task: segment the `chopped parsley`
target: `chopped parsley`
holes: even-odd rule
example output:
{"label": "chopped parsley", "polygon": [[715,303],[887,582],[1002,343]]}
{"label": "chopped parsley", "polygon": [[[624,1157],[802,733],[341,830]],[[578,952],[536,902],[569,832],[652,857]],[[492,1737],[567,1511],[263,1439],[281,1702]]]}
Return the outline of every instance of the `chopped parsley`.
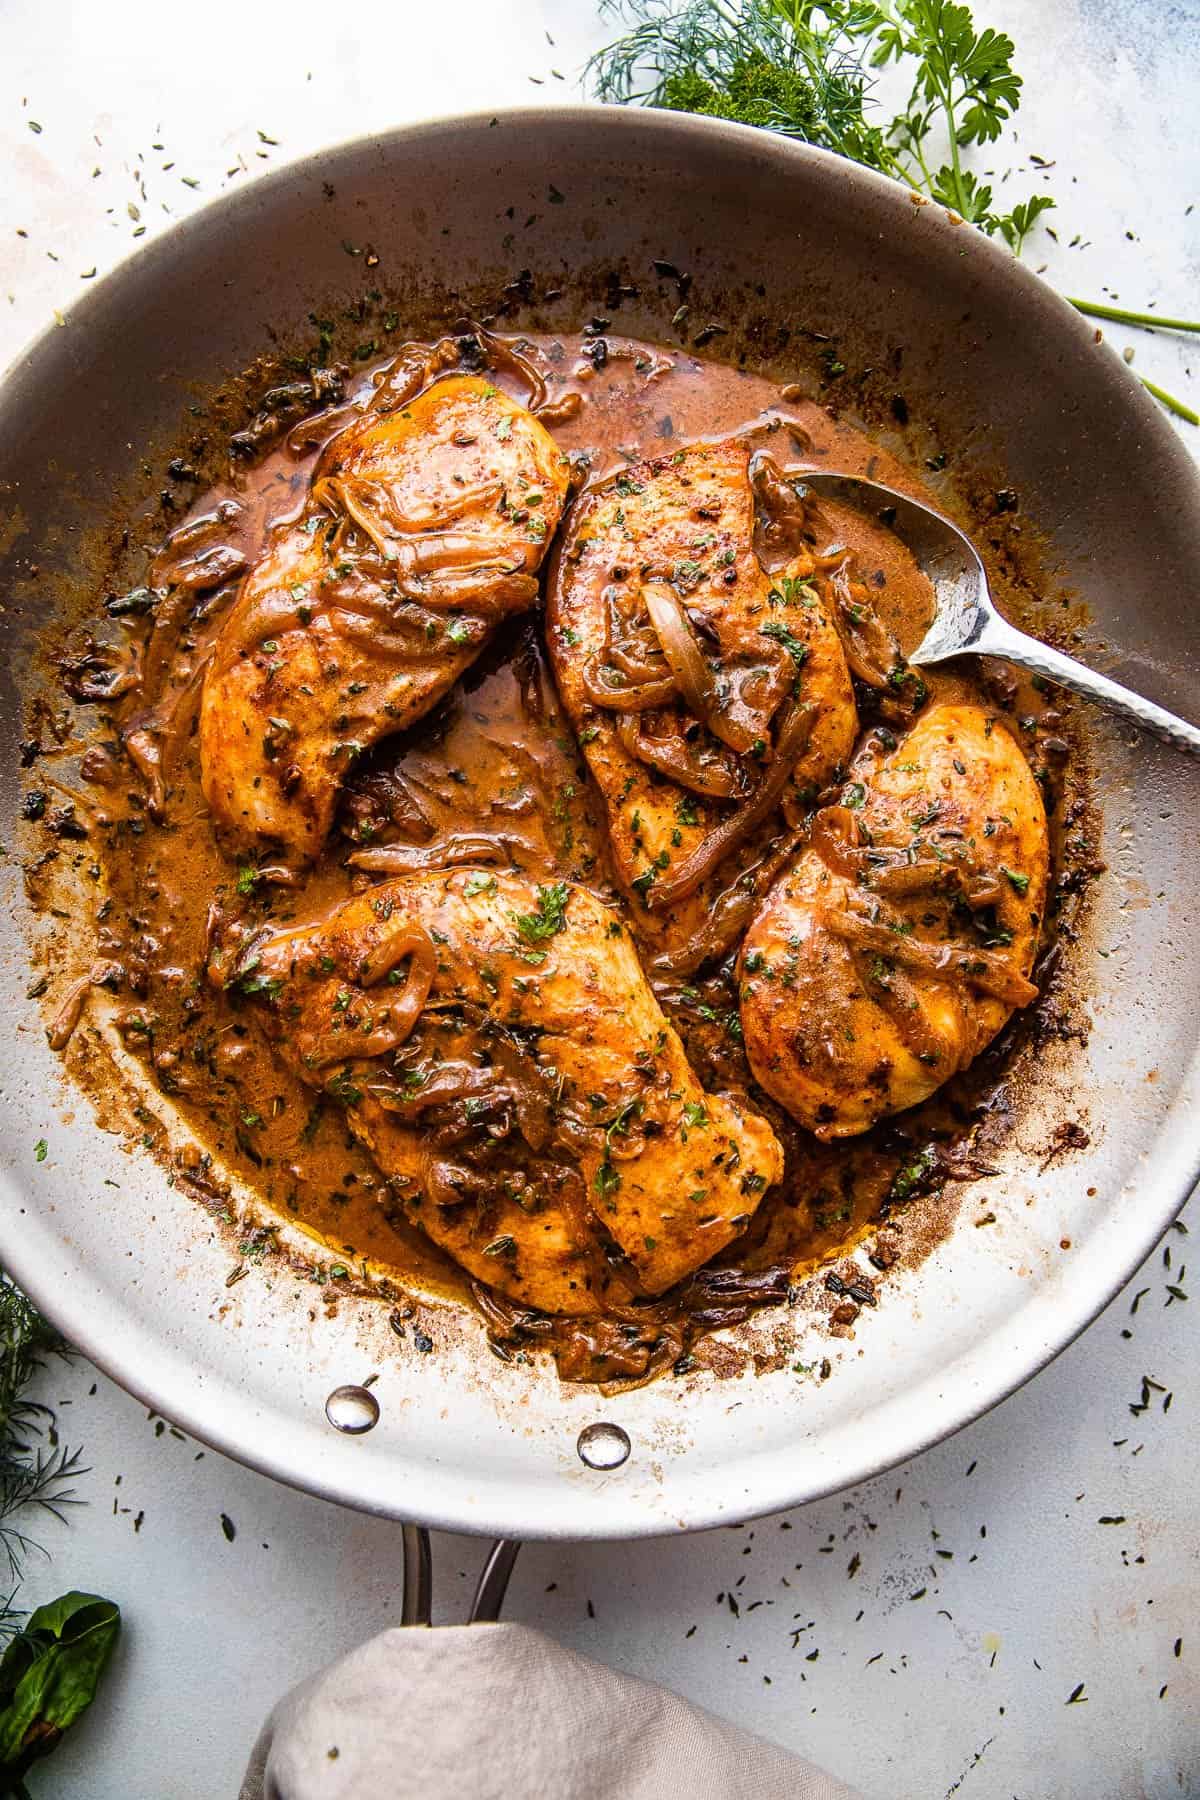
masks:
{"label": "chopped parsley", "polygon": [[513,915],[519,936],[527,944],[536,946],[565,929],[566,913],[570,892],[567,882],[558,882],[545,886],[540,886],[537,891],[538,908],[536,912]]}
{"label": "chopped parsley", "polygon": [[760,627],[760,634],[778,642],[788,651],[797,667],[803,666],[808,656],[808,646],[798,639],[782,621],[772,620]]}

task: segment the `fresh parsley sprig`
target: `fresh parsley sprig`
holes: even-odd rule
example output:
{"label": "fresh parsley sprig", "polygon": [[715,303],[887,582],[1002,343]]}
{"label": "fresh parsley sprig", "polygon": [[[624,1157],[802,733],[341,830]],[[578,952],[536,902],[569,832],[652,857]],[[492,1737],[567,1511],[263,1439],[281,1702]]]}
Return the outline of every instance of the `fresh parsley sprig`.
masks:
{"label": "fresh parsley sprig", "polygon": [[[600,0],[601,11],[629,28],[590,59],[583,77],[601,101],[642,104],[724,118],[774,131],[828,149],[907,184],[991,235],[1000,236],[1018,256],[1033,228],[1056,203],[1051,195],[1039,191],[1000,211],[992,189],[966,164],[965,151],[997,140],[1019,106],[1023,80],[1012,65],[1016,47],[1006,33],[976,27],[970,8],[956,0]],[[892,63],[910,76],[909,98],[889,122],[872,119],[874,72]],[[1136,326],[1200,331],[1200,321],[1175,320],[1075,299],[1070,302],[1086,314]],[[1198,423],[1193,410],[1142,376],[1148,391],[1179,416]]]}
{"label": "fresh parsley sprig", "polygon": [[69,1347],[0,1269],[0,1799],[30,1800],[24,1778],[33,1763],[52,1752],[62,1735],[91,1704],[120,1632],[120,1613],[115,1603],[92,1594],[70,1592],[27,1616],[14,1602],[29,1558],[43,1549],[16,1521],[37,1510],[59,1520],[76,1500],[73,1481],[83,1472],[80,1454],[57,1443],[54,1411],[29,1396],[29,1384],[51,1356],[70,1356]]}

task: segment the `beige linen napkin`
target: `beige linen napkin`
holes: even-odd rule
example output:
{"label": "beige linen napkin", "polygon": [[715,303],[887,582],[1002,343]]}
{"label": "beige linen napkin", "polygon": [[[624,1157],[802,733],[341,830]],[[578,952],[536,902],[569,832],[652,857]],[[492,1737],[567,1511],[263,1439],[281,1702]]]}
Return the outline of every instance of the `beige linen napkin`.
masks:
{"label": "beige linen napkin", "polygon": [[276,1706],[254,1749],[239,1800],[530,1800],[831,1800],[861,1800],[861,1796],[817,1768],[690,1705],[658,1686],[613,1671],[522,1625],[504,1624],[389,1629],[296,1688]]}

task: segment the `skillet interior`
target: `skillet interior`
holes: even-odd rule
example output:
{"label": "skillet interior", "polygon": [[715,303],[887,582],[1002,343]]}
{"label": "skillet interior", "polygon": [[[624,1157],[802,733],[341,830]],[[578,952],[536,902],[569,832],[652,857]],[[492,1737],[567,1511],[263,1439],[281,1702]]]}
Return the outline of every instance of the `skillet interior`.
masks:
{"label": "skillet interior", "polygon": [[[338,1320],[288,1275],[226,1284],[229,1248],[147,1157],[128,1158],[78,1104],[73,1124],[59,1122],[65,1090],[30,1001],[19,875],[13,867],[3,970],[15,1030],[4,1051],[5,1261],[79,1343],[167,1416],[268,1471],[333,1497],[447,1526],[533,1535],[615,1535],[730,1520],[846,1485],[951,1430],[1025,1378],[1087,1321],[1134,1265],[1184,1197],[1193,1171],[1197,975],[1188,955],[1196,838],[1191,765],[1097,726],[1108,872],[1079,962],[1094,994],[1090,1040],[1056,1050],[988,1199],[999,1220],[987,1233],[964,1228],[897,1283],[853,1343],[830,1344],[802,1314],[761,1323],[773,1373],[649,1388],[613,1401],[557,1387],[552,1374],[496,1365],[476,1330],[449,1323],[430,1357],[399,1345],[379,1308],[342,1300]],[[964,491],[1015,488],[1023,519],[1043,533],[1048,583],[1087,601],[1094,643],[1119,640],[1127,654],[1115,672],[1184,713],[1200,714],[1200,669],[1185,600],[1197,550],[1195,473],[1150,403],[1068,308],[977,235],[838,160],[728,127],[654,115],[579,110],[424,127],[339,150],[286,171],[187,223],[104,283],[15,367],[0,398],[0,499],[6,560],[4,811],[15,812],[23,685],[45,624],[86,589],[97,540],[158,492],[148,473],[179,443],[190,405],[321,309],[361,295],[369,247],[388,290],[453,318],[530,268],[538,293],[556,284],[602,308],[609,271],[640,284],[657,257],[692,273],[692,320],[736,319],[752,353],[812,356],[812,333],[834,338],[870,409],[901,389],[933,459],[945,451]],[[334,1436],[322,1419],[326,1393],[379,1368],[382,1424],[359,1443]],[[573,1455],[578,1428],[599,1416],[619,1417],[635,1449],[619,1476],[590,1476]],[[1051,1120],[1083,1122],[1087,1151],[1044,1166]],[[667,327],[648,290],[622,317]],[[792,1370],[829,1355],[834,1376],[819,1386]],[[39,1135],[53,1146],[44,1164],[32,1159]]]}

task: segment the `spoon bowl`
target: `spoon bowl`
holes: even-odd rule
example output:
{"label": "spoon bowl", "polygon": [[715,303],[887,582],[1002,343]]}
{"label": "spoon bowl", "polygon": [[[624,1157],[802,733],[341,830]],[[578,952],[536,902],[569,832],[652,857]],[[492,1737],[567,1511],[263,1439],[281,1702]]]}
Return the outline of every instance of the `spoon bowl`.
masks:
{"label": "spoon bowl", "polygon": [[874,481],[849,475],[805,471],[802,481],[811,494],[878,516],[904,543],[933,587],[936,611],[931,626],[908,660],[913,666],[928,666],[965,654],[994,655],[1050,680],[1108,708],[1180,750],[1200,756],[1200,729],[1008,623],[994,605],[981,559],[968,538],[954,524],[924,504]]}

